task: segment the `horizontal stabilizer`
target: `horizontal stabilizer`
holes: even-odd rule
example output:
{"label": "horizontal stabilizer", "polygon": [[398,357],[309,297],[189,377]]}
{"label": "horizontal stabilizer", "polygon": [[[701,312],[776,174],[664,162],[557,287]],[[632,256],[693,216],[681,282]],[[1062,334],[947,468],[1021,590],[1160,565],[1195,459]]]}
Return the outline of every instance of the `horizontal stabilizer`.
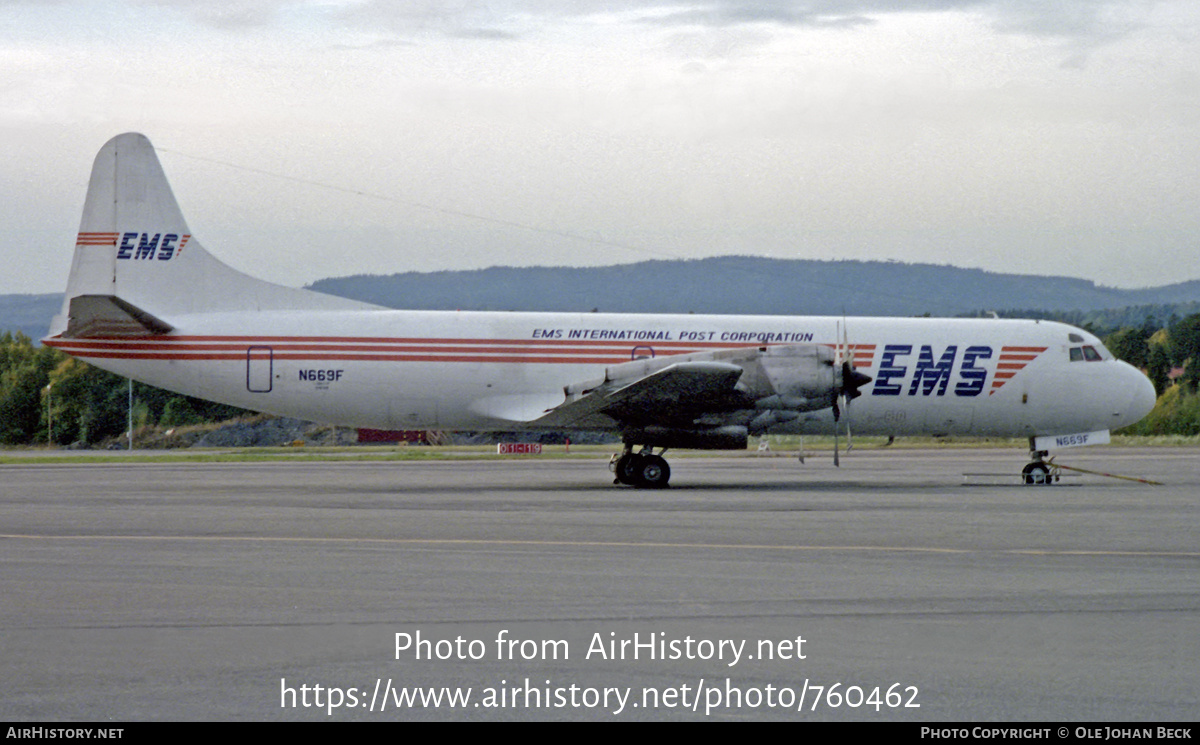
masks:
{"label": "horizontal stabilizer", "polygon": [[118,337],[125,338],[155,336],[170,332],[173,327],[155,316],[117,297],[109,295],[80,295],[70,299],[66,331],[61,335],[67,338],[105,338]]}

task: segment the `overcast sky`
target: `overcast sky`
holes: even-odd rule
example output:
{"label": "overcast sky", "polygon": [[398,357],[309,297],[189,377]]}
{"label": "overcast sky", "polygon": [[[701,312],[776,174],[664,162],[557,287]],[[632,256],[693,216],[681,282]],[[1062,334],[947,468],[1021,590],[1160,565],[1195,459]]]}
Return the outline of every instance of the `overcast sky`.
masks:
{"label": "overcast sky", "polygon": [[293,286],[329,276],[511,265],[591,265],[734,254],[789,258],[898,260],[1079,277],[1126,288],[1200,278],[1200,4],[1192,0],[812,0],[808,2],[475,0],[218,2],[195,0],[129,2],[0,0],[0,194],[0,293],[57,292],[64,287],[92,158],[108,138],[138,130],[153,141],[194,235],[213,253],[240,269]]}

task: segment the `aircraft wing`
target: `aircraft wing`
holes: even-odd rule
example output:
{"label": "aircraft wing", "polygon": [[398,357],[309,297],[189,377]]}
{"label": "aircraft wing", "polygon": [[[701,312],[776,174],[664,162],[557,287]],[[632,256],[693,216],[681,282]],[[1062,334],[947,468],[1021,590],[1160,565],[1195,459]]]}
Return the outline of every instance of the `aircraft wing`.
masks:
{"label": "aircraft wing", "polygon": [[833,347],[817,344],[796,344],[723,349],[637,360],[607,367],[602,378],[563,387],[563,394],[527,402],[519,417],[516,407],[511,409],[509,419],[536,428],[620,429],[624,435],[661,446],[728,449],[751,434],[763,434],[776,424],[796,419],[804,412],[831,408],[840,394],[851,398],[870,378],[854,370],[849,361],[839,361]]}
{"label": "aircraft wing", "polygon": [[[719,408],[727,408],[729,401],[742,399],[735,387],[744,371],[744,367],[728,362],[709,360],[688,360],[657,366],[652,359],[622,364],[608,368],[605,379],[565,387],[567,401],[529,423],[541,427],[601,428],[611,427],[614,421],[627,424],[646,423],[660,423],[686,419],[695,414]],[[639,368],[646,370],[639,377]]]}

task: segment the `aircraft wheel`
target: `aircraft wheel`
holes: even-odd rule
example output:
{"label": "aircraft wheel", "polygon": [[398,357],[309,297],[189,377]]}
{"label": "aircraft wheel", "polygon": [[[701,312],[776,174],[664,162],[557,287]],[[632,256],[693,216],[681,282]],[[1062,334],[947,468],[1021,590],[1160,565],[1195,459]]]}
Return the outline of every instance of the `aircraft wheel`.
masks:
{"label": "aircraft wheel", "polygon": [[619,458],[615,465],[615,477],[619,483],[634,486],[641,486],[640,482],[643,456],[632,453],[626,453]]}
{"label": "aircraft wheel", "polygon": [[639,474],[640,485],[649,488],[666,488],[670,478],[670,467],[663,457],[655,455],[642,456],[642,462]]}
{"label": "aircraft wheel", "polygon": [[1028,485],[1051,484],[1050,472],[1049,468],[1045,463],[1039,462],[1034,462],[1025,466],[1022,472],[1023,482]]}

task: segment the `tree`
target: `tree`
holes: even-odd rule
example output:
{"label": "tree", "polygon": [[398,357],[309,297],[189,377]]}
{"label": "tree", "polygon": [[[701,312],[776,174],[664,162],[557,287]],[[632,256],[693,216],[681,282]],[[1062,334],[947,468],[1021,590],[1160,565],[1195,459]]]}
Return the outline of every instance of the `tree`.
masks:
{"label": "tree", "polygon": [[45,437],[44,415],[42,400],[51,371],[61,354],[48,347],[35,347],[29,337],[19,333],[15,335],[7,333],[0,335],[0,444],[23,444]]}
{"label": "tree", "polygon": [[98,369],[72,358],[66,358],[54,369],[51,379],[54,395],[55,441],[61,442],[78,442],[90,444],[125,430],[127,416],[126,379]]}
{"label": "tree", "polygon": [[1170,355],[1174,363],[1185,366],[1185,372],[1181,382],[1185,387],[1194,392],[1200,382],[1200,314],[1193,314],[1182,319],[1170,329]]}
{"label": "tree", "polygon": [[1123,360],[1140,369],[1147,368],[1149,361],[1149,341],[1152,331],[1144,327],[1125,327],[1110,335],[1104,339],[1105,346],[1119,359]]}
{"label": "tree", "polygon": [[1172,368],[1169,351],[1164,344],[1150,344],[1148,352],[1146,370],[1147,374],[1155,388],[1157,396],[1162,396],[1170,384],[1169,374]]}
{"label": "tree", "polygon": [[[91,444],[126,431],[129,411],[129,379],[96,368],[47,346],[35,346],[30,338],[20,333],[3,332],[0,336],[0,444],[17,445],[45,442],[50,439],[59,444],[79,442]],[[159,424],[171,426],[224,420],[248,414],[242,409],[184,396],[140,383],[134,383],[134,417],[138,424]],[[53,434],[46,431],[52,420]]]}

